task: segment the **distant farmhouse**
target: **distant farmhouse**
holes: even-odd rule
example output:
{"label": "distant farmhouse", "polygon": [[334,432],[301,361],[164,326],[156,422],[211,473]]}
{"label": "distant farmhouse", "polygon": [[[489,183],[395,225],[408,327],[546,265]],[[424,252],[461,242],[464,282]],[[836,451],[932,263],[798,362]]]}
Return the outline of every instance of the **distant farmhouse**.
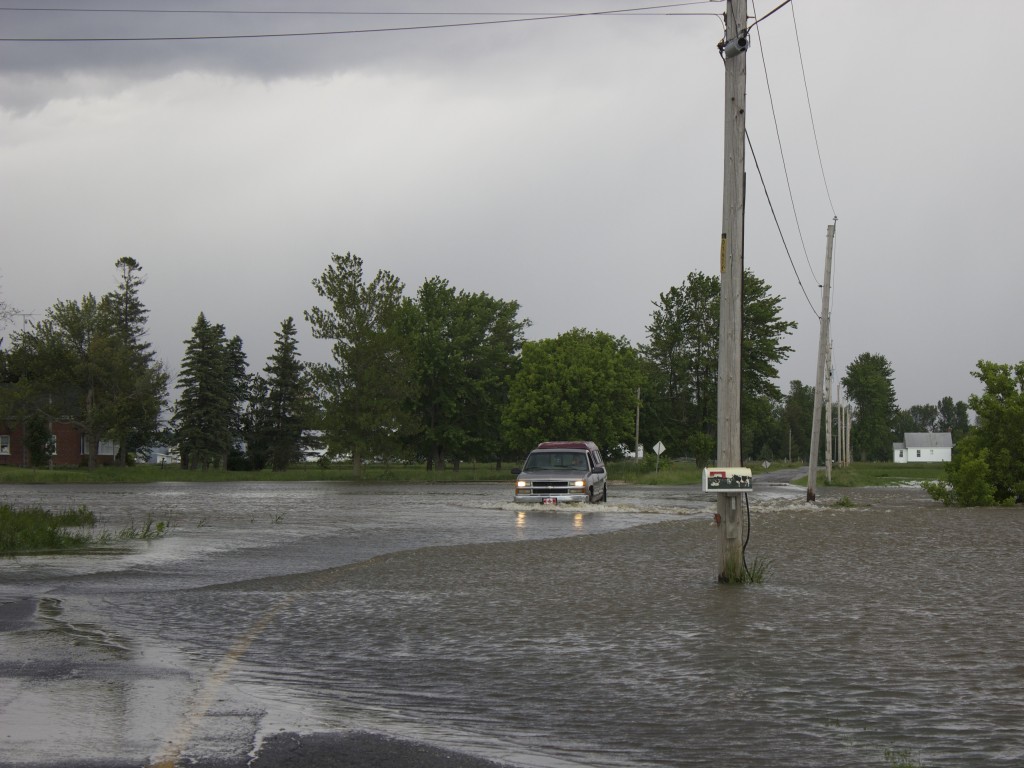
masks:
{"label": "distant farmhouse", "polygon": [[905,433],[903,442],[893,444],[893,462],[898,463],[926,463],[947,462],[951,461],[953,444],[951,432],[938,432],[936,433]]}
{"label": "distant farmhouse", "polygon": [[[50,458],[48,464],[55,467],[71,467],[86,466],[88,462],[88,445],[84,434],[67,421],[50,421],[51,435],[49,445]],[[26,444],[24,425],[20,423],[9,423],[0,419],[0,466],[30,467],[29,452]],[[96,464],[109,465],[114,463],[118,450],[118,444],[109,440],[100,440],[97,447]]]}

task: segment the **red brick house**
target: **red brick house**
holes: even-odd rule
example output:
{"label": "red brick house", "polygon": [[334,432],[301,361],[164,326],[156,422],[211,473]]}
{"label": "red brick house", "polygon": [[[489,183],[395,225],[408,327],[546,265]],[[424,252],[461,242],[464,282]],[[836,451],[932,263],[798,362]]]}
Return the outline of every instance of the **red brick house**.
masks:
{"label": "red brick house", "polygon": [[[56,421],[51,423],[53,450],[49,465],[56,467],[78,467],[88,464],[88,448],[83,433],[68,422]],[[0,466],[29,467],[29,452],[25,445],[23,424],[0,422]],[[117,454],[117,444],[108,440],[99,442],[96,459],[97,465],[106,465],[113,464]]]}

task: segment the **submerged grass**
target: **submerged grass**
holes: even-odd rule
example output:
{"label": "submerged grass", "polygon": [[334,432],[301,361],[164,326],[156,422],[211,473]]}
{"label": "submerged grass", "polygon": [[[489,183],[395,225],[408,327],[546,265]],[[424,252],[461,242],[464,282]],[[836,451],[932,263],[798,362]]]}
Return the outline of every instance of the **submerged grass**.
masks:
{"label": "submerged grass", "polygon": [[17,509],[7,504],[0,504],[0,555],[8,555],[22,552],[75,549],[84,547],[91,543],[93,536],[83,531],[73,531],[69,529],[95,526],[95,516],[84,507],[59,513],[53,513],[38,507]]}
{"label": "submerged grass", "polygon": [[141,540],[151,540],[162,537],[168,531],[168,523],[154,520],[150,515],[140,527],[133,521],[115,533],[108,530],[94,535],[91,530],[97,525],[95,515],[84,506],[56,513],[45,510],[39,507],[15,508],[8,504],[0,504],[0,556],[78,550],[97,544],[108,544],[118,541]]}

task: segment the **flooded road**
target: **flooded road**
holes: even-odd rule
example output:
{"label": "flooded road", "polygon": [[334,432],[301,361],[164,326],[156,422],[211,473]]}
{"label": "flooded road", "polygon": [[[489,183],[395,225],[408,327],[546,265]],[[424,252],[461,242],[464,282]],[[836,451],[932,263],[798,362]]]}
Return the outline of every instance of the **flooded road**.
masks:
{"label": "flooded road", "polygon": [[110,765],[239,764],[264,738],[280,732],[373,732],[421,741],[527,768],[756,765],[771,766],[1002,765],[1024,764],[1024,644],[1021,637],[1024,515],[1016,509],[946,510],[915,488],[820,491],[817,504],[806,504],[803,488],[760,488],[751,495],[752,533],[747,556],[773,562],[765,584],[731,588],[715,583],[717,544],[711,504],[697,489],[612,486],[608,505],[523,509],[506,501],[506,488],[494,485],[387,487],[281,483],[108,487],[0,487],[3,500],[58,509],[85,503],[112,531],[153,518],[171,522],[170,534],[116,554],[0,559],[0,765],[63,765],[73,759]]}

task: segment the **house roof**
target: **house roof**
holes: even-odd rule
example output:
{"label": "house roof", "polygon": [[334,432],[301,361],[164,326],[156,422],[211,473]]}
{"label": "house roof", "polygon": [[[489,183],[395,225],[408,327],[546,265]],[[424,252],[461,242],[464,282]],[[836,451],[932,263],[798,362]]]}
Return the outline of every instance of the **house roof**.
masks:
{"label": "house roof", "polygon": [[930,449],[953,448],[952,434],[948,432],[935,432],[933,433],[904,433],[904,442],[908,449]]}

